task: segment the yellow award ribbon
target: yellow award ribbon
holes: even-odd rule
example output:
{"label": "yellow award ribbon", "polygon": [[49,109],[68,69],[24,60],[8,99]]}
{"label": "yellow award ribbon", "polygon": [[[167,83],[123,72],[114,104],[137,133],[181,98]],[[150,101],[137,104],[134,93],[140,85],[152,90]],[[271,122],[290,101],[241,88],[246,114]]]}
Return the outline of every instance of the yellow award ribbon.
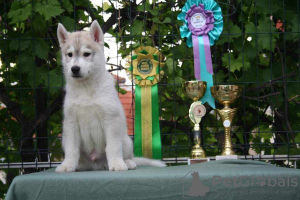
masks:
{"label": "yellow award ribbon", "polygon": [[152,93],[151,92],[151,87],[153,86],[144,86],[141,91],[142,93],[141,107],[142,107],[141,113],[142,119],[141,126],[142,124],[142,148],[143,156],[152,158],[152,108],[151,97]]}
{"label": "yellow award ribbon", "polygon": [[135,87],[135,121],[134,150],[135,156],[142,156],[151,158],[162,159],[161,146],[161,142],[159,122],[158,88],[157,84],[159,81],[161,73],[163,74],[160,68],[164,66],[162,54],[156,49],[152,47],[146,46],[148,47],[140,47],[135,50],[133,56],[131,56],[131,64],[128,70],[132,76],[136,84]]}

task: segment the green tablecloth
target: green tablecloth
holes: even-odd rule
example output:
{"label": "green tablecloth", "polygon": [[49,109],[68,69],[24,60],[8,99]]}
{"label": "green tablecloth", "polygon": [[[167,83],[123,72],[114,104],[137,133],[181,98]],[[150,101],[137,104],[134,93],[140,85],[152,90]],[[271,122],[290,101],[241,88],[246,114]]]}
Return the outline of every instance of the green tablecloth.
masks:
{"label": "green tablecloth", "polygon": [[215,161],[187,166],[176,166],[163,168],[149,167],[139,167],[135,170],[119,172],[99,171],[87,172],[61,173],[54,173],[54,168],[43,172],[17,176],[10,187],[6,197],[7,200],[33,200],[37,199],[46,200],[63,200],[68,199],[72,200],[115,199],[173,199],[237,199],[239,200],[256,199],[272,200],[277,199],[300,199],[300,170],[294,169],[283,168],[257,161],[233,160],[225,160],[221,161]]}

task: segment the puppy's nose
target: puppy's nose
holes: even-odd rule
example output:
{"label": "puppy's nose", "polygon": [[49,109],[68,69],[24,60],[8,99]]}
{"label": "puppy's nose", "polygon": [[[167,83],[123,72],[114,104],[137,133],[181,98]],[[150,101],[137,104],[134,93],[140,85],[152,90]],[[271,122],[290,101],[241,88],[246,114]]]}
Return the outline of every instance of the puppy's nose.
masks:
{"label": "puppy's nose", "polygon": [[78,74],[80,70],[80,67],[78,66],[73,66],[71,69],[72,73],[74,74]]}

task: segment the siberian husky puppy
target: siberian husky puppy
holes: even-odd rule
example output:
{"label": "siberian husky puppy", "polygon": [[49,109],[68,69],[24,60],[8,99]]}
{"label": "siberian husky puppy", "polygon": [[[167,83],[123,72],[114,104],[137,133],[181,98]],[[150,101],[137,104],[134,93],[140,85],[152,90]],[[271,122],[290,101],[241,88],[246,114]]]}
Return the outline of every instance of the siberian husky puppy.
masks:
{"label": "siberian husky puppy", "polygon": [[68,32],[62,24],[58,24],[57,33],[61,50],[63,67],[63,71],[66,82],[65,88],[66,92],[63,109],[64,114],[62,143],[65,154],[64,162],[56,168],[56,172],[68,172],[88,170],[98,170],[107,169],[111,171],[119,171],[131,169],[135,169],[137,165],[150,165],[160,167],[166,166],[162,161],[133,157],[133,145],[131,140],[127,133],[127,126],[124,111],[117,94],[113,77],[105,68],[104,43],[104,38],[103,33],[97,21],[93,21],[89,31]]}

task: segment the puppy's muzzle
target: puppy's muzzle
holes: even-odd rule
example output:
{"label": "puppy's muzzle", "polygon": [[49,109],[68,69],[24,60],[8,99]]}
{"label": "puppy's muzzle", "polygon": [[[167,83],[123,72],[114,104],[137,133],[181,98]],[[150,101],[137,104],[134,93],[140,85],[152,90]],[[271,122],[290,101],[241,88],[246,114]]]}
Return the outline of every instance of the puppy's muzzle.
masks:
{"label": "puppy's muzzle", "polygon": [[73,66],[71,69],[72,72],[74,77],[78,77],[79,76],[80,68],[79,66]]}

